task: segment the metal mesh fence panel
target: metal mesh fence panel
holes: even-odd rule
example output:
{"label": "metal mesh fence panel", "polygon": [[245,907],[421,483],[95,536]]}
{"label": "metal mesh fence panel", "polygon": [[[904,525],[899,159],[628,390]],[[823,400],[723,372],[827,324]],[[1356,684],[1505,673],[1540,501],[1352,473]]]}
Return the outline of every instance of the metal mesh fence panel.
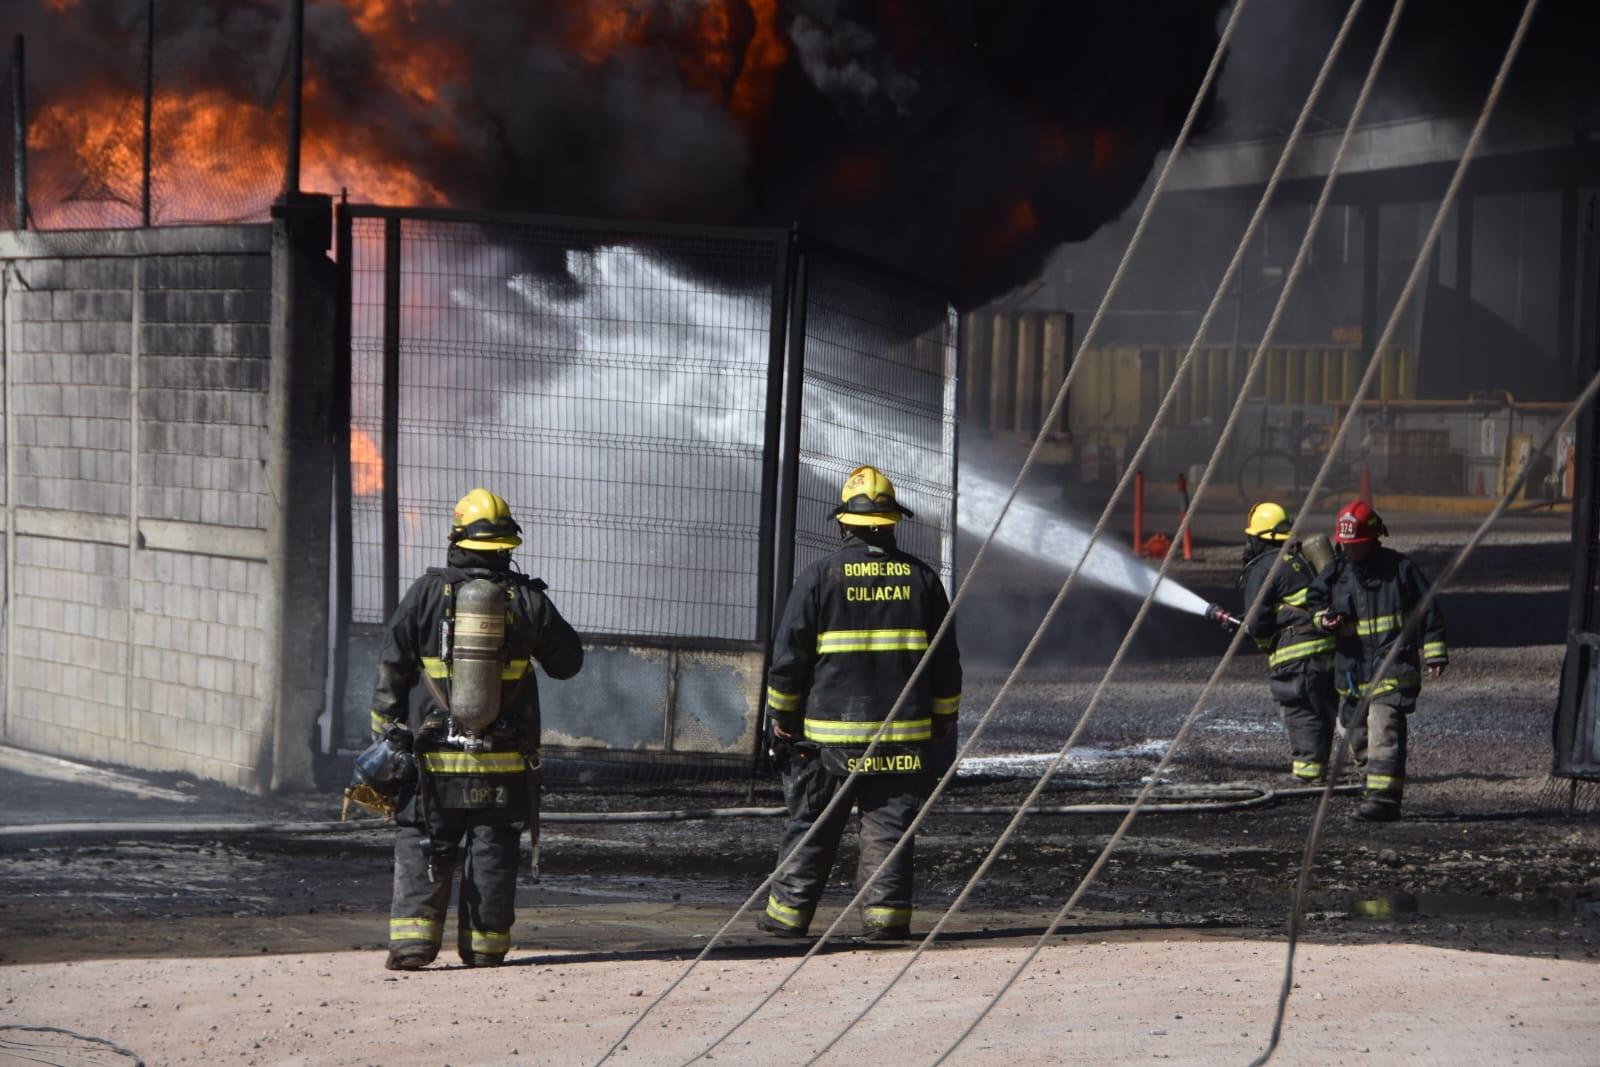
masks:
{"label": "metal mesh fence panel", "polygon": [[[518,562],[547,581],[564,614],[585,633],[751,640],[755,639],[765,409],[775,244],[769,236],[663,235],[532,224],[494,225],[406,218],[399,241],[399,574],[403,583],[443,558],[453,503],[479,483],[507,498],[524,530]],[[381,463],[385,247],[381,220],[357,219],[352,276],[352,443],[354,619],[381,621]]]}
{"label": "metal mesh fence panel", "polygon": [[[524,531],[517,561],[549,582],[555,602],[586,638],[591,657],[578,680],[541,686],[545,739],[554,777],[590,784],[677,780],[748,770],[758,745],[767,600],[761,580],[774,572],[781,504],[772,494],[778,473],[777,420],[767,401],[778,393],[784,310],[799,296],[786,290],[789,233],[593,223],[404,209],[353,208],[349,242],[351,642],[359,657],[350,684],[362,686],[387,608],[423,569],[443,561],[453,501],[479,483],[507,497]],[[884,468],[918,516],[902,527],[905,547],[953,577],[956,317],[945,302],[841,254],[808,249],[803,416],[800,421],[797,565],[831,548],[831,510],[845,472],[862,461]]]}
{"label": "metal mesh fence panel", "polygon": [[[288,117],[286,68],[291,28],[285,5],[222,14],[217,22],[248,29],[255,43],[236,56],[194,55],[194,39],[216,27],[196,28],[176,6],[156,4],[150,105],[151,221],[155,224],[264,221],[282,188],[287,154]],[[27,177],[30,226],[40,229],[83,229],[142,225],[145,86],[143,11],[134,17],[104,21],[109,36],[93,70],[67,81],[51,77],[48,65],[67,61],[48,50],[49,36],[27,55],[28,164]],[[14,228],[12,85],[9,53],[0,90],[5,151],[0,151],[0,212]],[[84,17],[58,4],[60,19]]]}
{"label": "metal mesh fence panel", "polygon": [[920,288],[826,253],[810,252],[808,261],[803,396],[799,454],[801,466],[796,507],[796,572],[838,547],[835,521],[830,517],[843,481],[853,467],[869,463],[889,475],[898,496],[916,515],[896,526],[899,545],[937,569],[949,588],[954,574],[957,319],[948,303]]}

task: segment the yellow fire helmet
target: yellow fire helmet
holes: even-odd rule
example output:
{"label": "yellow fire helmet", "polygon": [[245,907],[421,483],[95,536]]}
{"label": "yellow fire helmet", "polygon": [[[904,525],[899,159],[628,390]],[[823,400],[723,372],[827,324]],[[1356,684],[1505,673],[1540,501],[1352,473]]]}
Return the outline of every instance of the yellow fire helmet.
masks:
{"label": "yellow fire helmet", "polygon": [[1274,502],[1262,502],[1254,506],[1250,511],[1244,533],[1262,540],[1280,542],[1286,540],[1292,527],[1292,520],[1282,505]]}
{"label": "yellow fire helmet", "polygon": [[892,526],[902,517],[913,517],[913,512],[896,501],[894,488],[890,480],[875,467],[864,465],[856,468],[849,474],[841,490],[841,502],[832,513],[841,524],[851,526]]}
{"label": "yellow fire helmet", "polygon": [[449,540],[452,544],[467,549],[482,551],[508,551],[521,544],[520,528],[513,518],[508,504],[503,498],[483,488],[474,488],[460,499],[455,506]]}

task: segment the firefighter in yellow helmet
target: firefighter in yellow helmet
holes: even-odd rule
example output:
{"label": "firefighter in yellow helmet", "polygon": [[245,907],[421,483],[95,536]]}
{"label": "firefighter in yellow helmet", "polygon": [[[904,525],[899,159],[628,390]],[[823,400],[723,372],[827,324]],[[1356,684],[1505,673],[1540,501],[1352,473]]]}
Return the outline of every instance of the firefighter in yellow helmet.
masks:
{"label": "firefighter in yellow helmet", "polygon": [[429,568],[409,589],[386,626],[371,714],[373,732],[390,747],[411,752],[418,773],[401,784],[395,797],[395,873],[386,968],[415,971],[433,961],[440,949],[455,875],[461,873],[456,948],[469,967],[499,965],[509,948],[521,831],[537,826],[540,718],[535,665],[557,680],[575,676],[584,660],[579,638],[547,596],[545,583],[512,570],[511,553],[522,541],[506,500],[480,487],[462,496],[453,513],[446,567]]}
{"label": "firefighter in yellow helmet", "polygon": [[[930,642],[950,608],[937,572],[896,545],[895,524],[912,512],[897,501],[891,481],[877,468],[862,465],[847,475],[835,513],[845,544],[809,567],[797,577],[774,642],[767,700],[789,816],[779,853],[779,869],[758,928],[778,936],[804,937],[830,872],[841,836],[853,808],[860,811],[859,885],[877,869],[906,831],[932,786],[933,745],[954,735],[963,678],[953,629],[928,653]],[[863,937],[891,939],[908,936],[913,906],[913,853],[909,841],[864,898]],[[887,718],[925,651],[932,659],[892,721]],[[840,790],[849,791],[808,842],[796,848]],[[881,741],[869,756],[865,750],[876,735]]]}
{"label": "firefighter in yellow helmet", "polygon": [[1332,677],[1334,640],[1316,628],[1306,607],[1307,590],[1319,571],[1333,559],[1325,537],[1289,542],[1292,520],[1282,505],[1263,501],[1250,510],[1245,527],[1244,564],[1237,581],[1243,588],[1242,611],[1248,611],[1278,555],[1284,559],[1257,611],[1244,619],[1245,629],[1269,658],[1269,691],[1280,706],[1291,749],[1291,775],[1307,784],[1321,779],[1326,772],[1339,704]]}

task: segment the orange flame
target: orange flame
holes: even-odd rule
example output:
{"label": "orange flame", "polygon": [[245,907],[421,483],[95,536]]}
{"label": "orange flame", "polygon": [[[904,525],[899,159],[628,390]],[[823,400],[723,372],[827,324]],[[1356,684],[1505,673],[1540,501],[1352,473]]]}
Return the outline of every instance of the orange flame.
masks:
{"label": "orange flame", "polygon": [[[653,0],[592,0],[575,8],[577,18],[564,31],[564,41],[578,59],[596,66],[627,50],[664,39],[679,53],[678,73],[686,87],[706,94],[752,131],[758,128],[771,106],[777,78],[789,55],[779,24],[779,0],[704,0],[688,5],[663,5]],[[261,218],[282,184],[284,100],[260,101],[220,87],[180,90],[158,88],[152,107],[153,190],[157,223]],[[86,78],[43,104],[35,113],[29,139],[45,165],[35,170],[37,221],[44,226],[133,225],[141,195],[142,161],[138,97],[126,87]],[[472,62],[460,45],[427,30],[428,8],[438,0],[337,0],[370,46],[371,61],[384,81],[407,99],[411,129],[425,151],[403,153],[410,158],[436,158],[459,150],[458,125],[449,114],[448,86],[465,80]],[[354,200],[429,205],[447,204],[449,198],[373,131],[348,120],[315,65],[308,65],[304,87],[301,182],[303,188],[347,192]],[[52,11],[71,12],[81,0],[45,0]]]}
{"label": "orange flame", "polygon": [[565,40],[569,48],[589,65],[600,65],[624,48],[636,45],[642,41],[647,28],[645,13],[638,4],[624,1],[609,9],[599,3],[584,5],[584,16],[569,27]]}
{"label": "orange flame", "polygon": [[566,30],[566,45],[588,65],[599,66],[653,36],[667,35],[684,42],[684,55],[677,66],[685,84],[714,98],[749,127],[758,124],[770,108],[776,77],[789,56],[778,26],[778,0],[749,0],[749,25],[735,15],[744,8],[737,0],[708,0],[686,7],[694,13],[684,22],[680,14],[649,6],[639,0],[597,0],[582,7],[580,17]]}
{"label": "orange flame", "polygon": [[[278,191],[283,171],[282,147],[272,118],[255,103],[234,97],[218,89],[197,89],[182,95],[159,91],[152,100],[153,182],[160,222],[231,219],[257,215]],[[70,172],[88,176],[75,189],[47,190],[36,202],[60,205],[37,220],[46,226],[127,223],[125,215],[140,203],[142,172],[141,131],[126,95],[104,87],[84,86],[71,96],[41,106],[30,127],[30,139],[36,153],[77,159]],[[303,142],[302,184],[307,188],[349,189],[355,198],[395,203],[443,204],[444,195],[405,164],[361,143],[361,130],[307,129]],[[319,92],[314,81],[307,86],[308,101]]]}
{"label": "orange flame", "polygon": [[383,486],[383,463],[381,454],[371,435],[360,429],[352,428],[350,440],[350,457],[352,492],[360,496],[375,496],[381,493]]}

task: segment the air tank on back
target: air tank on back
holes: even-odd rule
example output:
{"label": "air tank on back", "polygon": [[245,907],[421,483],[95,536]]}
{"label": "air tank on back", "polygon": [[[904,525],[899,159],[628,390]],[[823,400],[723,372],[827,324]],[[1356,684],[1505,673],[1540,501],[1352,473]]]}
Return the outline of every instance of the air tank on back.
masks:
{"label": "air tank on back", "polygon": [[505,593],[500,586],[486,579],[472,579],[461,584],[456,591],[452,646],[450,709],[453,716],[464,729],[474,732],[483,730],[499,717],[505,640],[507,602]]}

